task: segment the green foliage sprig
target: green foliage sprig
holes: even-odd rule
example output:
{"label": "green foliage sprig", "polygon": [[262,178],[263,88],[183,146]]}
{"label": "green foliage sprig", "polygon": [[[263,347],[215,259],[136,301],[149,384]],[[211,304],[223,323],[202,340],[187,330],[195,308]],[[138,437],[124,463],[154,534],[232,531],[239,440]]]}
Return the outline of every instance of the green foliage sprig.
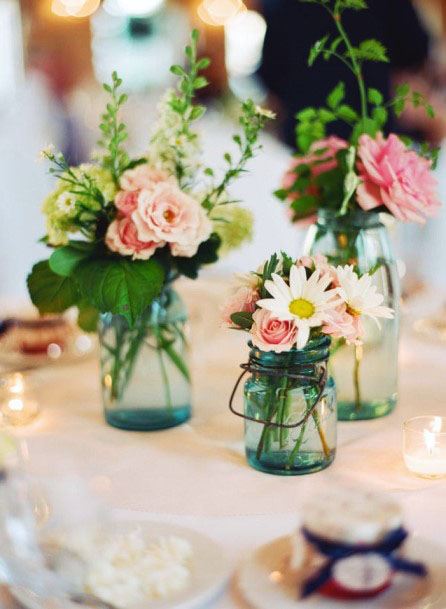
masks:
{"label": "green foliage sprig", "polygon": [[128,139],[128,133],[125,124],[119,120],[119,113],[122,106],[124,105],[128,98],[125,93],[120,93],[119,89],[122,84],[122,78],[121,80],[115,70],[112,74],[112,84],[103,83],[103,87],[106,92],[110,94],[111,99],[106,106],[106,110],[101,117],[100,129],[102,133],[102,137],[97,144],[106,151],[102,161],[103,166],[110,170],[116,185],[118,186],[120,176],[127,167],[129,163],[129,159],[126,151],[123,147],[123,143]]}
{"label": "green foliage sprig", "polygon": [[[219,183],[213,186],[207,194],[202,203],[203,207],[210,210],[219,205],[233,203],[227,196],[227,189],[231,182],[237,178],[246,171],[246,166],[249,160],[252,159],[261,148],[261,146],[258,142],[259,133],[265,126],[268,120],[275,118],[275,114],[256,105],[252,100],[246,100],[242,106],[242,111],[239,122],[242,129],[240,134],[236,134],[232,138],[238,149],[238,157],[236,158],[229,152],[224,153],[224,157],[227,167]],[[210,168],[205,168],[205,174],[214,178],[214,171]]]}

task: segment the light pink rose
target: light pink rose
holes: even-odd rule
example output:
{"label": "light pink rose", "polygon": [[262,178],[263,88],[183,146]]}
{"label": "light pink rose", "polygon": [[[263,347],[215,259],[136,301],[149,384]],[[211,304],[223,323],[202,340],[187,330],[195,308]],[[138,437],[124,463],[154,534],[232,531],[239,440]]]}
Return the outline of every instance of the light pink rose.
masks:
{"label": "light pink rose", "polygon": [[138,238],[137,229],[130,217],[125,217],[115,220],[109,225],[105,239],[107,247],[112,251],[125,256],[131,256],[135,259],[147,260],[153,255],[156,249],[166,244],[157,240],[153,234],[153,239],[142,241]]}
{"label": "light pink rose", "polygon": [[221,317],[224,324],[230,327],[234,327],[234,323],[231,319],[231,314],[242,312],[254,313],[256,307],[256,303],[259,298],[258,291],[246,286],[244,286],[237,289],[235,293],[231,296],[221,309]]}
{"label": "light pink rose", "polygon": [[199,205],[199,223],[194,237],[188,243],[171,243],[170,246],[171,252],[173,256],[189,257],[193,257],[197,252],[199,245],[205,241],[208,240],[213,230],[213,225],[203,208]]}
{"label": "light pink rose", "polygon": [[120,179],[120,185],[123,190],[134,191],[145,189],[151,189],[156,184],[163,182],[170,182],[175,183],[175,179],[164,171],[159,169],[154,168],[145,163],[128,170],[123,173]]}
{"label": "light pink rose", "polygon": [[[288,190],[292,187],[296,180],[297,176],[295,171],[298,166],[305,164],[310,166],[311,174],[313,178],[318,176],[333,169],[337,166],[337,161],[336,156],[337,152],[348,147],[348,143],[344,140],[335,136],[330,136],[313,143],[306,155],[293,158],[290,168],[285,174],[282,181],[282,188]],[[313,213],[308,216],[297,221],[300,226],[307,226],[313,224],[317,219],[316,214]],[[319,194],[318,187],[314,184],[310,184],[305,194],[316,196]],[[299,193],[290,192],[287,198],[291,203],[299,199]],[[290,215],[294,216],[293,210],[290,210]]]}
{"label": "light pink rose", "polygon": [[316,254],[313,256],[303,256],[297,260],[297,265],[300,265],[312,271],[315,270],[319,270],[322,275],[326,274],[330,275],[331,279],[331,287],[339,287],[339,282],[335,267],[329,264],[326,256],[322,254]]}
{"label": "light pink rose", "polygon": [[360,318],[360,316],[353,316],[348,313],[344,304],[342,307],[327,311],[327,317],[321,331],[329,335],[336,339],[345,339],[348,344],[357,344],[361,342],[360,339],[363,334],[363,330]]}
{"label": "light pink rose", "polygon": [[151,190],[142,190],[139,195],[137,209],[131,214],[137,228],[139,240],[149,240],[154,235],[157,240],[171,244],[173,256],[193,256],[196,252],[200,243],[208,239],[212,231],[212,225],[200,204],[194,199],[182,191],[175,184],[163,182],[158,184]]}
{"label": "light pink rose", "polygon": [[408,149],[396,135],[392,134],[386,139],[380,132],[374,140],[367,134],[362,135],[359,140],[358,153],[359,158],[358,165],[359,174],[362,182],[357,190],[357,200],[359,205],[367,211],[384,204],[394,216],[400,220],[424,223],[426,217],[433,216],[441,204],[438,195],[438,184],[431,171],[431,162]]}
{"label": "light pink rose", "polygon": [[139,191],[128,191],[122,190],[117,193],[114,203],[116,208],[120,211],[122,215],[126,216],[130,216],[136,209],[138,200]]}
{"label": "light pink rose", "polygon": [[291,350],[296,343],[297,335],[297,328],[293,321],[281,321],[276,318],[268,311],[264,309],[258,309],[253,315],[254,323],[250,331],[252,343],[261,350],[266,351],[272,351],[279,353]]}

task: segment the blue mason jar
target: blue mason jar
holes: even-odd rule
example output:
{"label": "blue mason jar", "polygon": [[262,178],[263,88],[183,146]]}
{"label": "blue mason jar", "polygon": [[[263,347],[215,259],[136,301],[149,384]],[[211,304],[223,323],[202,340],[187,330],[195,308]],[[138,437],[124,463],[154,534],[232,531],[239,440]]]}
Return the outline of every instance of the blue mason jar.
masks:
{"label": "blue mason jar", "polygon": [[331,464],[335,456],[337,421],[336,396],[334,381],[326,372],[331,339],[325,336],[311,340],[303,350],[294,349],[283,353],[265,352],[251,346],[250,359],[247,367],[251,375],[244,384],[245,443],[247,460],[252,467],[263,472],[281,475],[296,475],[312,473],[323,469]]}
{"label": "blue mason jar", "polygon": [[188,321],[187,312],[181,299],[172,287],[168,286],[140,317],[131,329],[124,317],[108,313],[101,316],[99,327],[102,394],[106,421],[111,425],[125,430],[150,431],[174,427],[187,421],[191,415],[191,393],[188,363]]}
{"label": "blue mason jar", "polygon": [[348,345],[342,340],[333,340],[330,364],[337,388],[338,402],[338,416],[341,421],[371,419],[387,415],[394,410],[397,400],[400,286],[396,263],[387,228],[382,223],[378,213],[358,211],[339,217],[334,210],[321,210],[316,224],[309,228],[305,249],[309,255],[324,254],[332,265],[353,265],[359,274],[371,273],[378,291],[384,295],[383,305],[390,307],[395,311],[394,319],[381,319],[379,325],[372,319],[363,319],[364,343],[360,346]]}

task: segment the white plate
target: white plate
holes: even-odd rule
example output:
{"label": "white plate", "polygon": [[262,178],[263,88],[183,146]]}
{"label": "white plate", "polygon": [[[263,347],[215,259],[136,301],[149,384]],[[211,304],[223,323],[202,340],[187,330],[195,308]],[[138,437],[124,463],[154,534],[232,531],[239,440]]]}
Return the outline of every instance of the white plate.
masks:
{"label": "white plate", "polygon": [[[189,529],[170,524],[144,521],[119,521],[113,523],[113,531],[130,531],[136,528],[140,529],[145,538],[157,538],[161,536],[177,536],[190,542],[193,548],[192,569],[191,582],[187,587],[165,600],[151,601],[137,606],[133,609],[200,609],[215,599],[222,591],[230,577],[230,565],[221,547],[209,538]],[[11,587],[11,593],[26,609],[44,609],[48,606],[43,599],[38,597],[33,593],[23,588]],[[84,606],[63,601],[60,605],[60,609],[80,609]],[[53,606],[59,607],[59,603]]]}
{"label": "white plate", "polygon": [[241,566],[238,573],[238,583],[241,593],[254,609],[345,609],[350,606],[360,609],[446,609],[446,550],[421,539],[411,539],[406,545],[408,556],[415,560],[420,560],[428,566],[429,574],[428,578],[419,578],[397,573],[392,585],[389,589],[373,599],[353,601],[338,601],[316,594],[304,600],[298,599],[297,584],[286,572],[285,568],[290,552],[290,542],[288,536],[275,540],[257,549]]}

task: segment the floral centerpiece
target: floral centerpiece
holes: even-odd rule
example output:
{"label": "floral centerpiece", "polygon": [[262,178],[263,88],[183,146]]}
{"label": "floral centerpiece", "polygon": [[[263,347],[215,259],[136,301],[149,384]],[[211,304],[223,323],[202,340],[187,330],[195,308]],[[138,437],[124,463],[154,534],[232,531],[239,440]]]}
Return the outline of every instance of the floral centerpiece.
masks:
{"label": "floral centerpiece", "polygon": [[[333,264],[352,264],[360,273],[373,272],[387,304],[396,310],[395,319],[385,322],[380,334],[372,323],[367,325],[364,345],[343,349],[343,341],[334,341],[333,348],[337,353],[333,360],[339,393],[339,417],[346,420],[369,418],[388,414],[396,403],[397,389],[399,277],[385,226],[381,221],[382,213],[393,216],[398,220],[422,223],[436,212],[440,205],[436,181],[432,172],[438,152],[423,144],[416,147],[410,139],[393,134],[383,135],[391,112],[400,115],[408,104],[425,109],[429,116],[434,116],[434,110],[424,97],[404,84],[397,87],[394,98],[386,100],[382,92],[366,85],[363,74],[364,62],[388,62],[387,49],[377,40],[372,39],[353,44],[343,24],[343,15],[346,10],[364,11],[367,7],[365,0],[302,0],[318,5],[332,17],[337,36],[326,35],[315,43],[309,53],[309,66],[320,60],[338,59],[355,76],[360,98],[360,107],[356,108],[348,103],[345,84],[341,82],[329,93],[324,106],[303,108],[297,115],[296,132],[297,151],[276,195],[286,204],[289,217],[293,222],[311,224],[305,248],[308,254],[324,253]],[[338,120],[348,125],[350,132],[348,141],[326,133]],[[365,371],[360,383],[361,368]]]}
{"label": "floral centerpiece", "polygon": [[198,32],[194,31],[186,52],[187,66],[174,65],[170,71],[179,78],[177,87],[167,91],[159,107],[159,115],[147,151],[138,158],[130,158],[125,147],[128,132],[118,116],[127,96],[120,91],[122,80],[114,72],[111,84],[103,85],[110,98],[102,118],[100,150],[91,163],[70,167],[62,154],[49,149],[43,152],[57,181],[56,188],[46,199],[43,209],[47,223],[47,235],[44,240],[54,251],[49,259],[36,264],[28,278],[28,286],[32,301],[42,313],[60,313],[73,306],[79,309],[79,325],[86,330],[96,330],[98,318],[101,343],[102,383],[107,420],[116,426],[133,429],[148,429],[165,427],[185,421],[190,415],[189,372],[185,358],[187,343],[184,306],[171,285],[179,276],[196,278],[201,267],[217,261],[220,250],[239,246],[251,233],[252,218],[249,211],[230,198],[227,186],[243,172],[256,151],[258,134],[272,114],[247,101],[241,106],[241,132],[232,137],[239,155],[223,154],[227,167],[219,180],[213,169],[201,164],[199,135],[194,125],[206,110],[194,101],[197,92],[208,84],[200,72],[209,65],[209,59],[197,57]]}
{"label": "floral centerpiece", "polygon": [[[323,255],[303,257],[295,261],[283,253],[273,256],[257,271],[239,279],[239,285],[222,310],[224,323],[230,328],[248,332],[250,351],[249,363],[241,365],[244,371],[239,378],[231,398],[230,409],[245,418],[245,438],[247,459],[252,466],[263,471],[282,474],[297,474],[313,472],[328,466],[334,458],[336,443],[336,397],[334,383],[327,370],[331,339],[344,340],[349,344],[360,345],[364,334],[363,320],[368,319],[379,325],[378,318],[391,319],[394,311],[382,304],[385,297],[378,292],[370,274],[359,276],[352,265],[333,267]],[[245,372],[252,373],[244,388],[245,403],[244,414],[236,412],[232,405],[236,390]]]}

